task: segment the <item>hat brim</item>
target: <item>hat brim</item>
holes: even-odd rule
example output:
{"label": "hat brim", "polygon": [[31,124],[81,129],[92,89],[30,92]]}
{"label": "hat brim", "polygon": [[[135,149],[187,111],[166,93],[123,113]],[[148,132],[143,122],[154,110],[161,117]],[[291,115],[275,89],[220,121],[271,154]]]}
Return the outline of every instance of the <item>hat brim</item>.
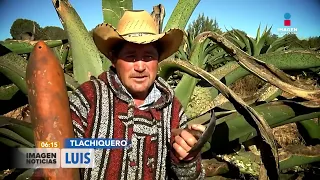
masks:
{"label": "hat brim", "polygon": [[113,26],[109,24],[104,23],[99,25],[94,29],[93,34],[93,39],[99,51],[101,51],[106,57],[110,59],[110,53],[115,45],[120,42],[125,41],[140,44],[146,44],[158,41],[161,48],[161,53],[159,59],[159,61],[163,60],[167,58],[173,54],[178,50],[182,43],[184,34],[182,30],[178,29],[171,29],[163,33],[154,35],[135,36],[133,37],[125,36],[121,36],[117,30]]}

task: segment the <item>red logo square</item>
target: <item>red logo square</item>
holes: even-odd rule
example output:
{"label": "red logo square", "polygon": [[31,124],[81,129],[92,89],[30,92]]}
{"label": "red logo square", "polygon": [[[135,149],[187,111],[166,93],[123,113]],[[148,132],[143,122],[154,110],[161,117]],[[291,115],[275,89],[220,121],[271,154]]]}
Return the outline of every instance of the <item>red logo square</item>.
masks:
{"label": "red logo square", "polygon": [[284,20],[284,26],[290,26],[291,24],[291,20]]}

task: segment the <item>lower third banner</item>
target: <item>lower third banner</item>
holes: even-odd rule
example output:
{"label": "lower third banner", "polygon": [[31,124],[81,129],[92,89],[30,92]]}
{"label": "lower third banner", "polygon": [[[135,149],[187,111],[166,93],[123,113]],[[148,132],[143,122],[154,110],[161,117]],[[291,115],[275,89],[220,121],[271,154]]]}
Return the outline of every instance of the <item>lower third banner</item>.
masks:
{"label": "lower third banner", "polygon": [[60,168],[60,149],[56,148],[20,148],[15,150],[14,155],[14,161],[13,163],[16,168],[33,168],[31,169],[40,168]]}
{"label": "lower third banner", "polygon": [[94,149],[85,149],[65,148],[61,149],[57,148],[19,148],[14,150],[13,155],[14,158],[13,163],[14,168],[26,168],[30,169],[45,168],[94,168],[94,164],[95,158],[94,153]]}

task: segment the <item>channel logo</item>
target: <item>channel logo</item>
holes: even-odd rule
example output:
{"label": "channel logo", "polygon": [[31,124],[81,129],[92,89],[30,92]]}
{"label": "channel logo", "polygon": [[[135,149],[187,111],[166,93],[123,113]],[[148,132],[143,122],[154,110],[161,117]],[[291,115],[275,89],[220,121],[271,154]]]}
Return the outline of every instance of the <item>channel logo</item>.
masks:
{"label": "channel logo", "polygon": [[284,22],[284,26],[291,26],[291,22],[290,17],[291,19],[291,14],[289,13],[285,13],[284,16],[284,20],[285,18]]}
{"label": "channel logo", "polygon": [[279,35],[297,34],[298,32],[298,28],[296,27],[292,27],[291,16],[291,14],[289,13],[284,13],[284,18],[283,25],[285,26],[277,28]]}

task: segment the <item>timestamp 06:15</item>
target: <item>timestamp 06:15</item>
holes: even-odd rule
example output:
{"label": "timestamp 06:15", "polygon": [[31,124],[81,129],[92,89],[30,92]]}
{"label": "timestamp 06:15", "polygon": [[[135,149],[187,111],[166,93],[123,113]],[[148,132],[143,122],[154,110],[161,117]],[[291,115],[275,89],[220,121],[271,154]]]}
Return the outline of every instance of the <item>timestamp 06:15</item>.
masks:
{"label": "timestamp 06:15", "polygon": [[37,147],[42,148],[60,148],[60,142],[56,141],[38,141]]}

